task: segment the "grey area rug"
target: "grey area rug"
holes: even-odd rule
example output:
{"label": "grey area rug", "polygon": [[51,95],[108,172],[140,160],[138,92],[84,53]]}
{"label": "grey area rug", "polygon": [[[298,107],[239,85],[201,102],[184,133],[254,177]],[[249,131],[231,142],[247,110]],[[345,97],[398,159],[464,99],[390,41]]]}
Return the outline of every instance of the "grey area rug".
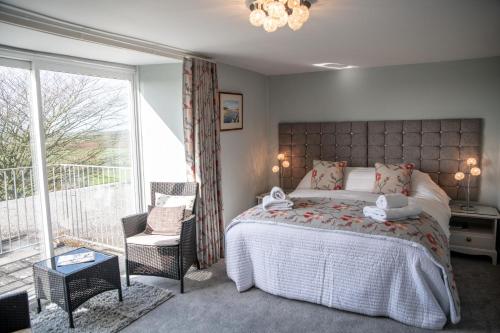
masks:
{"label": "grey area rug", "polygon": [[117,332],[129,325],[131,323],[169,299],[174,295],[171,291],[161,288],[144,284],[137,282],[133,282],[130,287],[123,286],[123,302],[118,302],[118,294],[117,290],[113,290],[105,292],[94,297],[83,304],[73,312],[75,329],[70,329],[67,313],[55,304],[49,303],[42,307],[42,311],[39,315],[35,312],[31,314],[32,329],[35,333],[48,332],[63,332],[88,333],[92,332],[107,333]]}

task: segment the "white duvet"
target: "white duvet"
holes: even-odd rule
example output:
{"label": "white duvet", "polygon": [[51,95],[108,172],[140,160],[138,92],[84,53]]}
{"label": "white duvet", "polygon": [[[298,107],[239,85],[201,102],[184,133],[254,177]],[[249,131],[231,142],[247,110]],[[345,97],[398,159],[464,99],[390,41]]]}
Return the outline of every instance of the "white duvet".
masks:
{"label": "white duvet", "polygon": [[[418,247],[352,233],[339,233],[310,228],[297,228],[279,224],[239,223],[226,229],[226,256],[227,274],[235,283],[238,291],[242,292],[254,286],[275,295],[306,301],[344,310],[375,316],[386,316],[413,326],[436,329],[442,328],[448,320],[456,324],[461,316],[453,310],[440,268]],[[290,197],[327,197],[375,202],[377,194],[349,191],[325,191],[300,189],[291,193]],[[434,217],[448,236],[450,211],[445,203],[424,198],[410,198],[410,201],[417,201],[425,211]]]}

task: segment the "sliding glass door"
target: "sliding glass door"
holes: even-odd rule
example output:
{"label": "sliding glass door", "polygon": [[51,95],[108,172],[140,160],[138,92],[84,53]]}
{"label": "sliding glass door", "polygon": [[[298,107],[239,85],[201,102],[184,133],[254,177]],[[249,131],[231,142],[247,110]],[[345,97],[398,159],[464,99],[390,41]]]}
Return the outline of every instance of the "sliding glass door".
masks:
{"label": "sliding glass door", "polygon": [[24,61],[1,57],[0,52],[0,294],[7,291],[24,289],[32,291],[31,263],[45,258],[55,251],[60,252],[76,246],[86,246],[121,250],[123,239],[120,219],[138,210],[140,197],[138,174],[137,129],[133,86],[134,80],[134,69],[115,68],[87,63],[41,59],[27,55]]}
{"label": "sliding glass door", "polygon": [[42,70],[40,76],[44,122],[45,149],[48,172],[48,183],[53,233],[53,238],[60,242],[88,241],[112,247],[122,247],[120,218],[133,212],[135,195],[132,185],[130,123],[130,81],[120,80],[70,73]]}
{"label": "sliding glass door", "polygon": [[14,61],[0,58],[0,294],[9,291],[19,289],[28,289],[31,284],[31,262],[41,259],[40,254],[41,225],[39,196],[37,192],[37,175],[33,168],[34,155],[32,151],[31,94],[31,77],[30,64],[26,62]]}
{"label": "sliding glass door", "polygon": [[[37,223],[38,209],[39,205],[35,194],[36,184],[35,174],[33,170],[33,157],[31,149],[30,92],[30,71],[27,64],[20,63],[20,67],[0,66],[0,239],[0,255],[6,253],[26,248],[38,243],[39,237]],[[13,66],[17,64],[12,62]]]}

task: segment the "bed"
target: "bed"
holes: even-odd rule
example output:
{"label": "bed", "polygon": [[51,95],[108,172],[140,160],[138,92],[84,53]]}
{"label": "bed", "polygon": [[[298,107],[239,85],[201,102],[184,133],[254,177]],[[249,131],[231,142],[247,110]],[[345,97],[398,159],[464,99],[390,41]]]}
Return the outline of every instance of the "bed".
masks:
{"label": "bed", "polygon": [[[308,151],[309,136],[316,135],[316,130],[308,131],[309,126],[305,124],[280,126],[280,150],[284,150],[289,143],[292,160],[292,171],[282,176],[296,189],[289,195],[295,203],[293,210],[285,212],[266,212],[259,206],[249,209],[234,219],[226,229],[225,237],[227,274],[235,283],[237,290],[241,292],[255,287],[272,294],[372,316],[385,316],[409,325],[431,329],[441,329],[449,322],[457,324],[460,320],[460,303],[451,265],[448,246],[450,209],[448,203],[450,198],[458,199],[462,190],[448,182],[447,174],[455,171],[437,153],[438,171],[414,172],[412,179],[412,190],[409,200],[422,205],[423,211],[419,220],[383,223],[373,223],[362,216],[362,206],[374,203],[378,195],[371,193],[374,169],[366,166],[370,164],[370,145],[377,141],[370,134],[370,127],[380,133],[380,122],[373,126],[366,122],[362,124],[369,132],[361,135],[362,141],[355,136],[360,133],[359,124],[350,123],[348,130],[343,123],[339,135],[350,135],[349,156],[342,156],[352,164],[362,165],[347,169],[345,189],[332,191],[312,190],[307,183],[309,166],[307,160],[295,159],[295,166],[300,172],[293,170],[294,156]],[[402,140],[413,129],[421,135],[420,142],[429,142],[425,137],[424,126],[446,138],[441,129],[458,132],[457,150],[471,147],[461,137],[479,130],[476,120],[436,120],[426,125],[424,121],[415,121],[410,124],[389,122],[381,127],[386,140],[399,129]],[[422,143],[419,149],[418,168],[423,169],[432,164]],[[330,135],[326,129],[333,126],[319,124],[318,138],[313,139],[325,142],[323,136]],[[387,155],[392,151],[384,144],[382,161],[397,162],[405,158],[390,160]],[[347,150],[337,144],[330,160],[340,160],[339,153]],[[443,145],[437,144],[442,152],[451,146],[453,142]],[[466,153],[474,152],[478,158],[480,153],[475,146]],[[294,141],[293,128],[298,128],[298,138]],[[320,144],[320,158],[329,155],[321,151],[324,147]],[[459,168],[460,156],[456,163]],[[394,136],[388,142],[394,142]],[[440,171],[441,164],[445,171]]]}
{"label": "bed", "polygon": [[[386,316],[412,326],[435,329],[443,327],[449,319],[453,324],[460,320],[459,300],[449,259],[449,250],[447,245],[449,209],[445,203],[423,197],[411,197],[409,201],[415,201],[422,205],[425,214],[439,226],[442,233],[433,233],[432,237],[443,240],[437,250],[442,252],[441,259],[426,246],[408,239],[395,237],[392,230],[411,233],[415,230],[398,230],[409,226],[407,221],[389,224],[360,221],[362,207],[368,203],[373,204],[378,195],[368,192],[344,190],[333,191],[315,190],[300,187],[289,195],[295,203],[295,210],[282,212],[266,212],[259,206],[254,207],[235,218],[226,230],[226,262],[228,276],[235,282],[237,290],[242,292],[255,286],[271,294],[314,303],[373,316]],[[323,228],[332,220],[339,225],[334,229]],[[383,228],[364,232],[357,230],[367,226]],[[297,223],[286,223],[286,219],[293,215],[298,218]],[[427,231],[422,231],[417,237],[426,237]],[[318,223],[319,227],[311,225],[311,221]]]}

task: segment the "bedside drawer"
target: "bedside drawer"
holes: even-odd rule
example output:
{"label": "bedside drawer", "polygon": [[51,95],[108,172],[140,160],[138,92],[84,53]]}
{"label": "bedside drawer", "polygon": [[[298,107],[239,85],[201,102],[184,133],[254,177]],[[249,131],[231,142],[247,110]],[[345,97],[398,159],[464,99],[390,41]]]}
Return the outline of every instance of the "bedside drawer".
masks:
{"label": "bedside drawer", "polygon": [[451,233],[450,240],[450,246],[457,246],[475,248],[493,250],[495,250],[495,243],[493,237],[488,235],[484,235],[473,233],[459,232]]}

